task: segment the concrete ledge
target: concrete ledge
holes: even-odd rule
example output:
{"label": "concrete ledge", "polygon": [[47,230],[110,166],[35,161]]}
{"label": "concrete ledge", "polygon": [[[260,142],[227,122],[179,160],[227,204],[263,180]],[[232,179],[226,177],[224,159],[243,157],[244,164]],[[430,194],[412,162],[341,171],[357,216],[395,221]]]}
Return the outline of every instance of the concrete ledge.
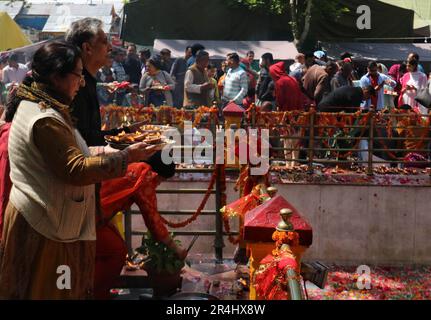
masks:
{"label": "concrete ledge", "polygon": [[[302,212],[313,228],[313,244],[304,257],[305,260],[319,259],[324,262],[351,265],[367,264],[372,265],[395,265],[408,264],[431,265],[431,217],[429,201],[431,193],[430,187],[413,186],[367,186],[284,184],[275,184],[283,196]],[[158,196],[159,210],[174,210],[178,208],[185,210],[195,210],[200,203],[203,195],[176,195],[164,194]],[[193,254],[210,254],[214,252],[213,246],[214,236],[201,236],[192,249]],[[164,189],[195,188],[206,188],[208,182],[165,182],[160,186]],[[215,219],[211,216],[202,216],[185,230],[207,230],[214,229]],[[229,182],[227,186],[227,202],[235,201],[239,196],[233,189],[235,183]],[[225,237],[224,257],[231,257],[235,248]],[[133,228],[144,228],[142,217],[133,216]],[[212,195],[205,210],[214,210],[216,204]],[[192,237],[180,237],[186,247]],[[179,217],[167,217],[171,220],[184,220],[189,216]],[[232,222],[232,229],[237,231],[237,223]],[[139,245],[140,239],[136,236],[133,243]]]}

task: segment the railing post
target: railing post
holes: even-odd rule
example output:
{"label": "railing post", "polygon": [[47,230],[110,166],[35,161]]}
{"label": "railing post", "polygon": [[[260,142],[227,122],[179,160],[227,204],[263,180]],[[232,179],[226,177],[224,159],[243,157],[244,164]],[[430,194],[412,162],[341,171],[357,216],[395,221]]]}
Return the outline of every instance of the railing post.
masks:
{"label": "railing post", "polygon": [[223,263],[223,248],[225,247],[224,243],[223,234],[223,223],[222,216],[220,211],[223,205],[222,202],[222,193],[221,178],[222,170],[221,166],[217,164],[216,144],[221,142],[217,140],[217,128],[214,117],[211,117],[211,130],[213,134],[213,165],[217,175],[215,189],[216,187],[215,200],[216,211],[215,220],[215,228],[216,234],[214,239],[214,243],[216,263],[220,264]]}
{"label": "railing post", "polygon": [[313,175],[314,171],[313,165],[314,157],[314,149],[315,135],[314,131],[315,127],[315,117],[316,115],[314,106],[311,106],[310,110],[309,111],[309,124],[310,122],[309,129],[309,146],[308,159],[309,157],[308,164],[308,173]]}
{"label": "railing post", "polygon": [[367,175],[372,176],[374,175],[373,168],[373,160],[374,142],[375,112],[375,110],[373,106],[371,106],[369,112],[369,127],[368,148],[368,166]]}

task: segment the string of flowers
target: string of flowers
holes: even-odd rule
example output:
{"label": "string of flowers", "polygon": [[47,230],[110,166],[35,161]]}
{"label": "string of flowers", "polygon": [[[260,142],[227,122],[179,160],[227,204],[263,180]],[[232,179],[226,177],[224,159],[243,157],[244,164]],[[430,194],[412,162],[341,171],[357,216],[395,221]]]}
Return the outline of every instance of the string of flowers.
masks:
{"label": "string of flowers", "polygon": [[191,217],[184,221],[175,223],[176,222],[171,222],[167,220],[163,217],[161,217],[162,221],[167,225],[172,228],[182,228],[188,225],[193,222],[199,217],[202,212],[203,208],[205,207],[214,187],[214,185],[218,176],[218,171],[219,171],[216,166],[212,175],[208,188],[202,201],[197,210]]}
{"label": "string of flowers", "polygon": [[283,244],[286,244],[290,246],[298,246],[299,244],[299,235],[297,232],[293,231],[287,231],[289,232],[282,231],[278,231],[278,230],[273,233],[272,238],[276,243],[276,249],[273,250],[272,253],[273,256],[278,256],[281,252],[280,250]]}

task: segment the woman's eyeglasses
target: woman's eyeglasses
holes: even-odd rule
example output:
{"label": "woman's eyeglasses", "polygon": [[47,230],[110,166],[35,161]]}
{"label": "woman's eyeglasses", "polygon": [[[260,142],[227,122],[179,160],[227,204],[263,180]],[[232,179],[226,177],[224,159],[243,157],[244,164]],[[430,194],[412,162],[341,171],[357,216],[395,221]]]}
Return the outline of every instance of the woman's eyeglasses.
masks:
{"label": "woman's eyeglasses", "polygon": [[80,74],[76,72],[71,71],[73,72],[69,72],[72,74],[78,77],[79,77],[81,82],[85,82],[85,79],[83,74]]}

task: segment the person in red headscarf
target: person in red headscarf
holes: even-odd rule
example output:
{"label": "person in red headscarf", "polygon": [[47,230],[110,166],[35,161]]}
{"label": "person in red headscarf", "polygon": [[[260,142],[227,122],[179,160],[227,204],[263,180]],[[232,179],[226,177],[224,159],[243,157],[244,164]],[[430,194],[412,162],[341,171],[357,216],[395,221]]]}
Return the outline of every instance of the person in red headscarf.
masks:
{"label": "person in red headscarf", "polygon": [[302,93],[298,83],[294,78],[289,76],[286,71],[284,62],[278,62],[270,67],[269,72],[275,83],[275,88],[276,104],[279,111],[286,111],[299,110],[303,109],[304,102]]}

